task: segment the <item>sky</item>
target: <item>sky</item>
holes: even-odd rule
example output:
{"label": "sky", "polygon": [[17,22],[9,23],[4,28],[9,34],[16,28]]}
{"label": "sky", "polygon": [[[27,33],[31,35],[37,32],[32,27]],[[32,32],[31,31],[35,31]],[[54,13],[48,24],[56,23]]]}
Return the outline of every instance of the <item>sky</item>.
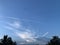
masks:
{"label": "sky", "polygon": [[[60,36],[60,1],[58,0],[0,0],[0,37],[3,37],[1,36],[6,34],[16,39],[21,39],[21,38],[28,41],[36,40],[33,38],[42,37],[50,37],[54,35]],[[28,37],[30,40],[27,40]]]}

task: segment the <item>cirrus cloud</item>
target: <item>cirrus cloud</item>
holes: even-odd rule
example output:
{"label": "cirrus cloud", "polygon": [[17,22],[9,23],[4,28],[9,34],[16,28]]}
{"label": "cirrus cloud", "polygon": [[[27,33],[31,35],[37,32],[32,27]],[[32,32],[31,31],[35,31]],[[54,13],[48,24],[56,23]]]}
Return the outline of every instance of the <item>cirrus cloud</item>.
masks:
{"label": "cirrus cloud", "polygon": [[[19,19],[12,17],[4,17],[10,19],[13,21],[11,22],[7,22],[7,25],[5,25],[5,28],[14,32],[14,34],[15,34],[19,37],[27,41],[28,42],[36,41],[36,39],[35,38],[40,36],[40,35],[36,35],[34,30],[34,32],[30,29],[23,26],[21,21]],[[48,33],[47,31],[45,34],[41,35],[42,36],[40,37],[45,37]],[[13,19],[14,20],[12,20],[12,19]]]}

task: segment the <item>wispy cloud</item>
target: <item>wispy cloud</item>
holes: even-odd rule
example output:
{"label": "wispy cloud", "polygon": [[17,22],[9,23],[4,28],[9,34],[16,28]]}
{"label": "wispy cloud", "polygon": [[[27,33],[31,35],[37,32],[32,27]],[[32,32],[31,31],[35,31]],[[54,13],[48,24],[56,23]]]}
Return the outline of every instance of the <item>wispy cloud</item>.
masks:
{"label": "wispy cloud", "polygon": [[[40,36],[38,34],[37,36],[34,30],[34,32],[30,29],[29,28],[25,28],[22,24],[22,23],[18,18],[10,17],[6,17],[4,18],[8,18],[12,20],[13,18],[13,22],[7,22],[7,25],[3,28],[5,28],[14,32],[14,34],[15,34],[19,37],[27,41],[28,42],[36,41],[36,39],[35,38]],[[47,31],[46,33],[41,36],[42,37],[46,36],[48,33]]]}
{"label": "wispy cloud", "polygon": [[[35,36],[34,32],[33,34],[31,30],[26,28],[22,25],[20,21],[15,18],[11,17],[7,17],[15,20],[12,22],[7,22],[7,25],[3,28],[5,28],[14,32],[14,34],[15,34],[19,37],[27,41],[28,42],[35,41],[34,36],[35,38]],[[25,31],[20,31],[23,30]]]}
{"label": "wispy cloud", "polygon": [[6,23],[10,26],[16,28],[20,28],[22,26],[19,21],[15,21],[11,23]]}
{"label": "wispy cloud", "polygon": [[49,32],[47,32],[43,34],[42,37],[46,37],[44,36],[48,35]]}
{"label": "wispy cloud", "polygon": [[30,31],[30,33],[28,32],[23,32],[21,33],[15,32],[19,37],[27,41],[27,42],[31,42],[36,41],[34,38],[34,37]]}
{"label": "wispy cloud", "polygon": [[5,26],[3,27],[9,30],[14,30],[14,28],[7,26]]}

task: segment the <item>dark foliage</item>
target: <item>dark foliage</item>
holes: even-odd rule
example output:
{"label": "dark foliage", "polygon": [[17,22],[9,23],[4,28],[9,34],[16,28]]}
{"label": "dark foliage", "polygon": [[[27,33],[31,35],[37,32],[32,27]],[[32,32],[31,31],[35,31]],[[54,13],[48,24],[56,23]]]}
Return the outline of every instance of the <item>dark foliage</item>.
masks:
{"label": "dark foliage", "polygon": [[53,37],[50,41],[50,43],[49,41],[47,45],[60,45],[60,38],[57,36],[53,36]]}
{"label": "dark foliage", "polygon": [[11,37],[8,37],[8,35],[4,35],[3,39],[0,39],[0,45],[16,45],[16,42],[13,42]]}

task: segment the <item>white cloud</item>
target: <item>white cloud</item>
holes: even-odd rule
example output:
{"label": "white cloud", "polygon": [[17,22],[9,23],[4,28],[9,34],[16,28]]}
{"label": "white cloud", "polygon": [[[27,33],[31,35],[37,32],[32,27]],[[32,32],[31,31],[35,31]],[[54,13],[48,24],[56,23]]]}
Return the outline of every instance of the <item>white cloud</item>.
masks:
{"label": "white cloud", "polygon": [[[35,41],[34,36],[35,36],[31,31],[30,29],[27,29],[24,27],[23,26],[19,20],[17,22],[17,19],[12,17],[8,17],[6,18],[14,19],[12,23],[11,22],[7,22],[7,26],[6,24],[5,28],[14,32],[14,34],[15,34],[19,37],[27,41],[28,42],[30,42]],[[24,30],[24,32],[19,30],[18,29]]]}
{"label": "white cloud", "polygon": [[46,32],[46,33],[41,36],[44,37],[50,32]]}
{"label": "white cloud", "polygon": [[15,32],[17,35],[18,36],[23,39],[27,41],[27,42],[31,42],[36,41],[34,38],[33,33],[29,32],[31,33],[27,32],[23,32],[19,33],[20,32]]}
{"label": "white cloud", "polygon": [[14,30],[14,28],[7,26],[3,27],[10,30]]}
{"label": "white cloud", "polygon": [[3,18],[15,20],[20,20],[18,18],[6,16],[2,16]]}
{"label": "white cloud", "polygon": [[8,23],[8,25],[14,28],[18,28],[17,29],[21,27],[22,26],[19,21],[15,21],[12,23]]}
{"label": "white cloud", "polygon": [[[32,42],[37,40],[34,38],[37,38],[41,35],[36,35],[34,31],[33,33],[28,27],[28,29],[24,27],[23,26],[19,20],[19,19],[12,17],[8,17],[6,18],[13,19],[15,20],[11,23],[11,22],[6,23],[9,24],[4,27],[15,32],[13,33],[15,34],[19,37],[27,41],[28,42]],[[46,33],[41,36],[43,37],[45,36],[49,33],[47,31]],[[17,30],[20,29],[22,30]],[[25,31],[20,31],[23,30]]]}

